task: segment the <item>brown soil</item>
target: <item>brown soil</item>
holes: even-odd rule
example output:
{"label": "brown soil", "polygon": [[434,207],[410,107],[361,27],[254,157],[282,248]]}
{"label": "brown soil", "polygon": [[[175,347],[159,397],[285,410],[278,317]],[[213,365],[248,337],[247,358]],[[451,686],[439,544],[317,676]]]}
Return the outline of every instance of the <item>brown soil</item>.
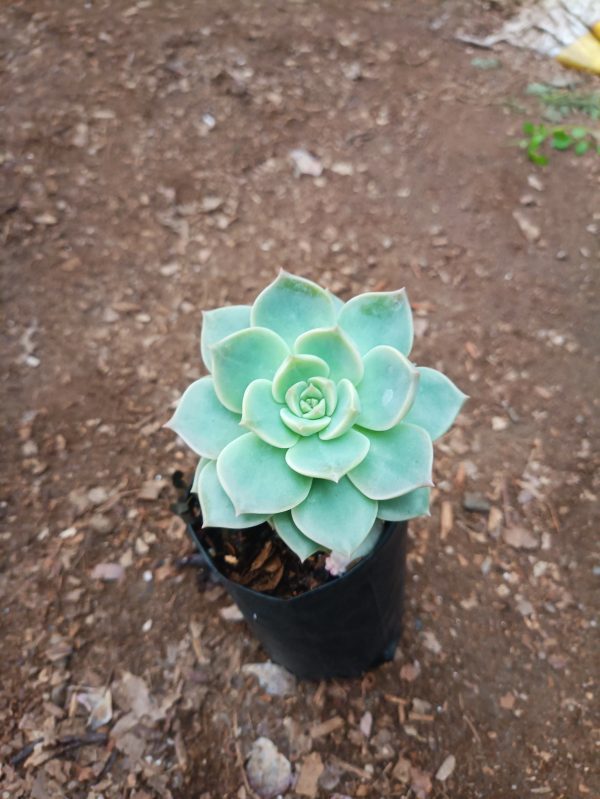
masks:
{"label": "brown soil", "polygon": [[[594,763],[598,651],[593,589],[597,581],[599,296],[600,157],[554,153],[547,169],[532,167],[516,145],[523,119],[540,120],[541,109],[526,84],[562,76],[597,87],[597,80],[564,72],[545,58],[505,49],[498,69],[478,70],[470,62],[476,54],[453,36],[475,12],[479,29],[492,29],[495,11],[458,0],[240,2],[15,0],[0,7],[0,206],[3,316],[2,566],[0,572],[0,797],[176,797],[216,799],[251,796],[242,764],[254,741],[265,735],[291,763],[304,796],[587,797],[600,794]],[[162,426],[182,389],[200,373],[198,338],[201,308],[252,301],[280,266],[315,279],[347,298],[361,291],[407,287],[417,317],[416,361],[441,368],[472,396],[456,427],[437,447],[433,517],[411,524],[406,635],[395,659],[361,680],[297,686],[284,697],[269,695],[241,666],[265,658],[219,587],[176,565],[192,548],[169,508],[168,474],[193,469],[193,456]],[[309,149],[325,166],[321,178],[295,177],[288,152],[298,146]],[[101,737],[84,739],[92,688],[112,697],[112,712],[96,710]],[[466,492],[486,495],[489,513],[465,511]],[[450,754],[457,763],[445,782],[434,775]],[[7,761],[34,740],[37,744],[13,766]],[[531,222],[526,239],[515,217]]]}
{"label": "brown soil", "polygon": [[[316,554],[301,562],[267,523],[243,530],[236,530],[217,528],[203,528],[201,515],[196,495],[184,496],[181,500],[186,509],[183,515],[185,521],[191,521],[193,532],[203,551],[220,574],[233,582],[264,594],[286,599],[300,595],[336,579],[325,569],[325,554]],[[206,561],[201,568],[211,568]]]}

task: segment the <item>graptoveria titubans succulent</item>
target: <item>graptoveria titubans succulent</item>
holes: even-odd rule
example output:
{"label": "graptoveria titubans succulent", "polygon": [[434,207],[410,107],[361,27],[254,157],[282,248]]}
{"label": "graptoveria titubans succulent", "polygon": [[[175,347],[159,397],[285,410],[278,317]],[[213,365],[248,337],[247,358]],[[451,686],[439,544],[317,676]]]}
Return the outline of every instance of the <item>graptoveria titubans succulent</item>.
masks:
{"label": "graptoveria titubans succulent", "polygon": [[428,512],[433,452],[432,442],[450,428],[466,396],[438,370],[414,366],[407,358],[414,340],[411,311],[405,291],[364,293],[344,303],[311,281],[283,272],[260,294],[252,306],[232,306],[204,312],[200,352],[210,375],[197,380],[185,391],[168,425],[201,457],[192,489],[199,496],[205,527],[246,528],[268,520],[287,545],[303,560],[320,549],[350,555],[358,550],[378,519],[400,521]]}

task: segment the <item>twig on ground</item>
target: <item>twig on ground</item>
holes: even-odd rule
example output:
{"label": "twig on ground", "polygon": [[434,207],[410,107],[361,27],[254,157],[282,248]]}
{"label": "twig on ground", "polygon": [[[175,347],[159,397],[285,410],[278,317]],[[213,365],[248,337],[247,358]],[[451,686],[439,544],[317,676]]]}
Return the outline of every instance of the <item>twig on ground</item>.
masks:
{"label": "twig on ground", "polygon": [[239,767],[245,789],[251,798],[252,799],[260,799],[260,797],[254,792],[249,783],[244,766],[244,762],[239,742],[236,735],[236,732],[238,728],[238,722],[237,711],[233,711],[232,718],[232,733],[236,755],[236,760]]}

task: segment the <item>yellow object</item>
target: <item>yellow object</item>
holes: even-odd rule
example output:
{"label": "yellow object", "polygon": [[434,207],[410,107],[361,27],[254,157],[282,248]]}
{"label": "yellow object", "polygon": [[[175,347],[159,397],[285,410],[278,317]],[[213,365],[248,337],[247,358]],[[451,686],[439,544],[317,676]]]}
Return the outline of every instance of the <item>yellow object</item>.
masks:
{"label": "yellow object", "polygon": [[592,32],[586,34],[564,49],[556,56],[557,60],[564,66],[594,73],[600,75],[600,21],[591,27]]}

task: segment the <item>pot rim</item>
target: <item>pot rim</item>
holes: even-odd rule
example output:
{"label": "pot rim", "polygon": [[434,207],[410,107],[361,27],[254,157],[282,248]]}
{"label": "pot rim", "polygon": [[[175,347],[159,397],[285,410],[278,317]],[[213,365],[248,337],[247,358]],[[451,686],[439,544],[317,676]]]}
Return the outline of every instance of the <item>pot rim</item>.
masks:
{"label": "pot rim", "polygon": [[328,590],[332,590],[342,581],[347,580],[361,571],[387,542],[395,534],[406,534],[407,522],[397,522],[385,521],[382,532],[375,546],[369,554],[361,559],[355,566],[330,582],[320,585],[294,597],[276,597],[244,586],[231,580],[220,572],[210,555],[200,540],[193,527],[192,523],[188,521],[187,526],[189,535],[196,546],[205,557],[210,568],[224,584],[232,586],[238,591],[249,596],[259,596],[266,602],[271,604],[290,603],[297,603],[309,596],[313,596]]}

